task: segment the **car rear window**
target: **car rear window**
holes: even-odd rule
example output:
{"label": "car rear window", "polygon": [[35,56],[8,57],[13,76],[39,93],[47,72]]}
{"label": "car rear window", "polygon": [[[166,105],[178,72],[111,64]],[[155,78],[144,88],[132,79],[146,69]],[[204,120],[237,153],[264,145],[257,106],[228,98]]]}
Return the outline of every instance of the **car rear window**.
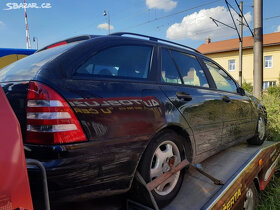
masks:
{"label": "car rear window", "polygon": [[78,43],[70,43],[72,44],[68,44],[50,49],[42,51],[26,57],[18,61],[13,63],[6,67],[2,69],[0,69],[0,82],[14,81],[18,81],[29,80],[33,79],[34,77],[42,66],[48,62],[52,60],[70,48],[77,44]]}
{"label": "car rear window", "polygon": [[152,51],[152,47],[148,46],[125,46],[117,46],[109,48],[102,50],[88,59],[88,60],[77,69],[76,74],[78,76],[84,76],[105,77],[128,78],[143,79],[147,79],[149,70]]}

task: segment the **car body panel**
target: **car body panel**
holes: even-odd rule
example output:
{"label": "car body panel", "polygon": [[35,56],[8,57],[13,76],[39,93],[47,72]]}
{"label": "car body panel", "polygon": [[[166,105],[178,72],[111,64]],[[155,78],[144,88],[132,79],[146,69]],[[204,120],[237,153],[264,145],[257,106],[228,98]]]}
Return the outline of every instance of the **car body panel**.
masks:
{"label": "car body panel", "polygon": [[[43,162],[47,170],[50,193],[51,199],[69,200],[102,196],[128,191],[130,187],[139,162],[146,148],[156,135],[165,129],[172,129],[186,139],[186,144],[190,149],[188,158],[193,162],[199,162],[228,146],[225,142],[225,137],[230,136],[230,142],[234,145],[233,139],[239,135],[236,130],[250,129],[256,125],[258,114],[256,102],[248,97],[231,93],[223,93],[216,89],[213,78],[201,60],[204,56],[198,53],[147,40],[115,36],[101,36],[73,44],[64,51],[62,46],[56,48],[62,52],[55,54],[56,47],[45,51],[55,53],[53,57],[37,68],[26,77],[12,74],[4,70],[0,72],[0,82],[20,122],[24,138],[26,127],[26,100],[28,84],[30,80],[45,84],[61,95],[73,109],[87,137],[87,142],[56,145],[39,145],[25,144],[27,157],[37,159]],[[98,77],[75,74],[76,70],[92,56],[105,49],[124,45],[148,46],[153,48],[148,78],[144,80],[126,78]],[[162,47],[182,51],[197,57],[209,83],[209,88],[180,85],[163,84],[160,77],[161,71],[161,58],[160,53]],[[38,170],[29,166],[29,173],[34,196],[38,191]],[[179,100],[175,94],[179,91],[189,93],[192,97],[191,101]],[[222,100],[222,95],[226,94],[232,99],[232,103],[228,104]],[[35,54],[38,58],[43,51]],[[249,106],[240,106],[241,102]],[[248,134],[256,131],[252,129]],[[240,116],[246,112],[246,116]]]}
{"label": "car body panel", "polygon": [[[207,151],[221,146],[221,137],[223,125],[222,116],[222,102],[220,96],[213,91],[201,88],[179,86],[163,85],[162,84],[161,88],[165,93],[174,105],[180,112],[182,114],[192,130],[194,136],[196,148],[196,155]],[[178,99],[176,95],[177,91],[182,91],[191,95],[192,99],[191,101],[185,101],[182,99]]]}
{"label": "car body panel", "polygon": [[[234,141],[236,142],[243,141],[252,137],[255,133],[256,121],[252,121],[252,111],[253,107],[250,98],[233,93],[226,93],[230,100],[230,102],[224,102],[223,110],[224,126],[223,131],[223,135],[222,133],[224,144],[229,144]],[[221,91],[222,98],[225,94]]]}

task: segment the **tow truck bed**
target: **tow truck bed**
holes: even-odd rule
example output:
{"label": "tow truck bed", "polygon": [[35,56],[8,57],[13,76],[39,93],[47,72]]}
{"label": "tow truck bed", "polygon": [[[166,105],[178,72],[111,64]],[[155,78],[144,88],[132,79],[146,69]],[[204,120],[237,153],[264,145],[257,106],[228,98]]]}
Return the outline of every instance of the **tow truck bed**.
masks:
{"label": "tow truck bed", "polygon": [[[272,142],[266,141],[262,146],[252,146],[245,143],[233,146],[209,158],[201,163],[203,171],[222,181],[225,185],[215,185],[211,180],[204,176],[195,169],[191,167],[186,172],[182,186],[177,196],[164,210],[197,209],[243,209],[245,195],[250,185],[255,182],[260,190],[264,189],[275,169],[280,156],[280,142]],[[125,203],[126,198],[121,199],[112,197],[113,198],[104,198],[98,201],[79,202],[73,205],[73,202],[71,205],[63,204],[63,207],[67,207],[69,209],[74,209],[78,206],[79,210],[91,208],[98,209],[128,209],[130,210],[151,209],[142,205],[132,201]]]}
{"label": "tow truck bed", "polygon": [[[262,146],[252,146],[245,143],[231,147],[209,158],[202,163],[203,170],[218,179],[223,181],[224,185],[217,185],[194,169],[190,168],[184,177],[184,181],[180,191],[174,200],[165,209],[171,210],[178,209],[197,209],[220,208],[225,204],[227,204],[227,200],[231,200],[232,196],[240,189],[241,193],[245,190],[246,185],[253,181],[256,176],[260,173],[265,164],[270,164],[268,159],[272,159],[271,154],[275,156],[279,159],[280,143],[266,141]],[[261,158],[263,162],[263,165],[259,166],[259,161]],[[231,207],[237,202],[238,198],[234,198],[234,203]],[[243,196],[239,195],[239,199]]]}

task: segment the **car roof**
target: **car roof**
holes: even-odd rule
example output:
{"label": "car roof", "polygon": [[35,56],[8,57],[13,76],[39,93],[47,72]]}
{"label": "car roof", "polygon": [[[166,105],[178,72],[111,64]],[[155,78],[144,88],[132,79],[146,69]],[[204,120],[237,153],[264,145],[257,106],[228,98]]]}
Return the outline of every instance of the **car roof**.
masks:
{"label": "car roof", "polygon": [[117,33],[113,33],[109,35],[86,35],[78,36],[66,39],[49,45],[37,51],[38,52],[52,48],[58,46],[75,42],[88,41],[89,41],[96,38],[100,38],[102,37],[106,39],[109,38],[117,38],[117,37],[122,40],[126,39],[127,40],[136,41],[144,44],[146,43],[155,44],[159,46],[176,49],[180,50],[184,50],[198,55],[202,55],[200,52],[195,49],[185,45],[170,41],[150,36],[140,34],[125,32],[119,32]]}

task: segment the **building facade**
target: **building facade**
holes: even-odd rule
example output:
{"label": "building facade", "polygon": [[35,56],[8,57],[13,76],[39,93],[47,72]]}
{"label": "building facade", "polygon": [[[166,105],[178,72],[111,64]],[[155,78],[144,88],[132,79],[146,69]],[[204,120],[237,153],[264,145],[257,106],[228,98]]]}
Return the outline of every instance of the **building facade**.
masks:
{"label": "building facade", "polygon": [[[239,39],[233,39],[215,42],[211,42],[210,39],[207,39],[206,43],[201,45],[197,49],[202,53],[216,61],[218,63],[233,76],[234,79],[238,81],[239,77]],[[263,61],[263,88],[265,89],[270,86],[274,86],[279,84],[280,70],[280,32],[275,32],[277,33],[265,34],[263,37],[263,56],[264,54]],[[253,84],[253,47],[254,41],[252,37],[244,37],[243,42],[243,54],[242,77],[243,84],[244,82]]]}

